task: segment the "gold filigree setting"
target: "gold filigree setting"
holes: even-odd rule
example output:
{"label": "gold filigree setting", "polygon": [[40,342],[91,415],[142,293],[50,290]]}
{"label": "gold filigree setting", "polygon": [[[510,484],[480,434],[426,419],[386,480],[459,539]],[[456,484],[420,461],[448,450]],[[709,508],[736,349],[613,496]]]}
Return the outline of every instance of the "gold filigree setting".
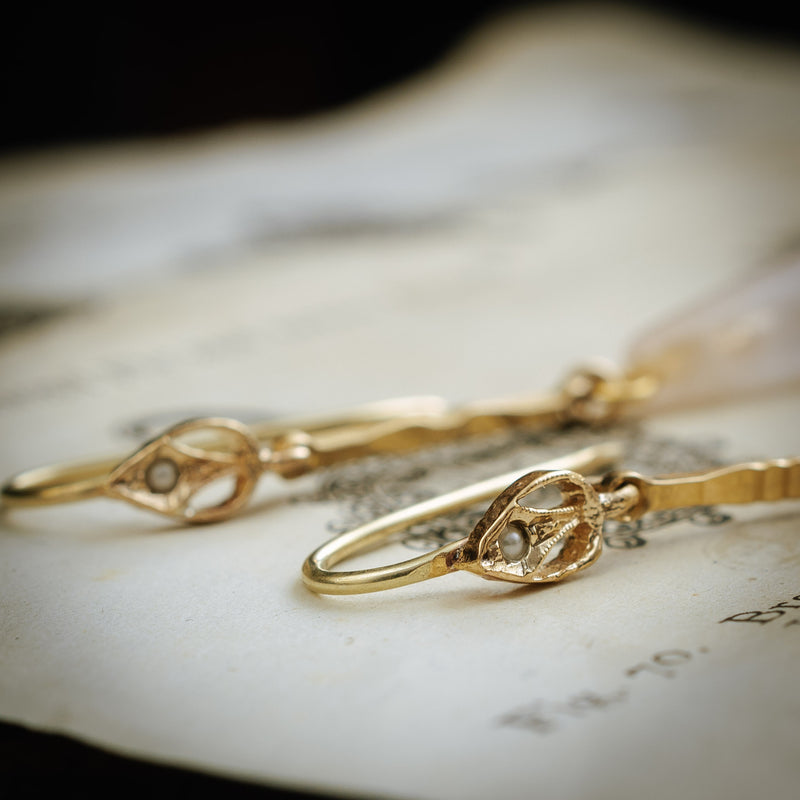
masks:
{"label": "gold filigree setting", "polygon": [[[210,418],[181,423],[149,442],[113,470],[105,488],[105,495],[118,498],[171,517],[179,517],[191,522],[211,522],[230,516],[248,500],[262,471],[258,443],[243,424],[223,418]],[[196,501],[212,484],[229,484],[222,496],[205,505]]]}
{"label": "gold filigree setting", "polygon": [[[599,497],[593,488],[582,476],[567,470],[552,471],[534,471],[516,481],[497,497],[467,539],[458,559],[465,568],[486,578],[531,583],[556,581],[593,563],[601,554],[603,510]],[[560,504],[551,508],[530,507],[524,504],[526,498],[540,495],[543,489],[556,487],[562,496]]]}

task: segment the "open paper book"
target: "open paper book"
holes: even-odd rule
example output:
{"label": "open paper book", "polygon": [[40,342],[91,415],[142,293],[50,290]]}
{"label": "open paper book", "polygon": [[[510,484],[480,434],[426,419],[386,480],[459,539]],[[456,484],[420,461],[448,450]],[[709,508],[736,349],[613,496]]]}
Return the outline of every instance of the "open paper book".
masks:
{"label": "open paper book", "polygon": [[[174,143],[148,156],[134,147],[102,156],[65,155],[53,174],[6,165],[3,205],[40,223],[19,229],[3,269],[13,295],[27,300],[80,297],[107,273],[125,287],[62,319],[5,337],[0,346],[0,467],[5,475],[36,464],[136,448],[131,432],[206,412],[242,418],[327,410],[390,396],[436,393],[457,401],[550,387],[570,368],[597,354],[620,358],[641,329],[751,269],[796,235],[800,202],[800,61],[611,15],[516,18],[479,38],[428,83],[301,130],[226,135],[184,152]],[[428,798],[545,797],[792,797],[798,780],[796,661],[800,651],[800,536],[797,503],[688,510],[606,530],[607,554],[586,574],[545,589],[520,588],[460,574],[376,595],[320,598],[300,585],[304,556],[333,533],[433,494],[614,436],[627,443],[626,466],[656,473],[701,468],[724,461],[800,454],[799,394],[790,392],[604,432],[509,436],[354,464],[291,482],[265,479],[247,512],[217,526],[179,527],[127,505],[104,500],[5,514],[0,523],[0,714],[5,719],[68,734],[126,753],[265,782],[342,793]],[[376,565],[468,533],[461,518],[414,530],[393,548],[364,557]]]}

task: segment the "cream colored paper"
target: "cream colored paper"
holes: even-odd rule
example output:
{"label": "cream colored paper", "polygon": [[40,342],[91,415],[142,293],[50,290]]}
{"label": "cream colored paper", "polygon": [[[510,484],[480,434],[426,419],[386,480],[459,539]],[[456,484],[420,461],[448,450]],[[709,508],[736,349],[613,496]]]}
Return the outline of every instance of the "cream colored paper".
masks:
{"label": "cream colored paper", "polygon": [[[105,500],[4,515],[0,543],[0,710],[3,719],[72,735],[125,753],[280,785],[392,797],[793,797],[798,778],[796,663],[800,650],[800,545],[797,504],[718,509],[638,532],[608,531],[615,544],[589,572],[551,588],[531,590],[459,574],[375,596],[312,596],[299,582],[303,558],[339,525],[597,439],[574,434],[485,442],[348,467],[288,484],[266,477],[246,514],[220,525],[181,529],[143,511]],[[599,156],[584,147],[580,170],[549,176],[519,173],[430,225],[341,236],[298,236],[297,241],[244,248],[238,239],[207,270],[157,276],[152,264],[132,290],[107,296],[83,315],[18,334],[0,345],[0,470],[5,474],[40,463],[136,447],[124,431],[147,413],[318,411],[390,396],[423,393],[464,400],[551,386],[569,368],[596,354],[619,358],[642,328],[756,265],[796,233],[800,198],[800,113],[786,101],[800,74],[798,62],[758,52],[728,50],[670,32],[695,66],[671,58],[657,27],[626,22],[616,48],[592,47],[591,30],[568,17],[499,30],[490,51],[555,52],[553,72],[530,89],[534,97],[561,82],[580,87],[602,54],[642,90],[663,91],[660,122]],[[639,431],[612,431],[627,440],[632,466],[701,466],[720,460],[800,454],[797,392],[650,421]],[[507,86],[526,77],[525,60],[487,74],[475,54],[462,68],[463,88],[500,73]],[[399,102],[374,112],[384,126],[414,123]],[[370,561],[406,556],[426,542],[424,530],[403,546],[373,554]],[[669,103],[679,86],[698,86],[699,96]],[[430,144],[424,151],[430,170],[443,158]],[[628,64],[650,64],[646,82]],[[417,178],[410,196],[424,198],[424,182]]]}

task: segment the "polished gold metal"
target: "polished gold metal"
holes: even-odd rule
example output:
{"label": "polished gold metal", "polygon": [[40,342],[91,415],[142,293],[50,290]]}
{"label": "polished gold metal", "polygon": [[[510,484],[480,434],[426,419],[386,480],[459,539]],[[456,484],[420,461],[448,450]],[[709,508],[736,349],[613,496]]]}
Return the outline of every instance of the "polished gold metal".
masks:
{"label": "polished gold metal", "polygon": [[[308,588],[318,593],[350,594],[380,591],[463,570],[484,578],[531,584],[558,581],[590,566],[602,554],[602,526],[606,519],[630,521],[648,512],[696,505],[742,503],[800,498],[800,458],[747,463],[705,472],[650,478],[632,472],[612,473],[596,481],[583,476],[608,466],[620,457],[620,448],[612,443],[582,450],[562,459],[539,465],[525,474],[504,475],[416,505],[357,528],[326,543],[309,556],[303,566],[303,580]],[[500,491],[469,536],[419,557],[383,567],[353,571],[334,571],[329,568],[349,558],[387,542],[393,535],[423,521],[464,508],[495,495]],[[557,490],[557,502],[546,502],[543,492]]]}
{"label": "polished gold metal", "polygon": [[[611,421],[647,397],[654,387],[640,377],[628,378],[592,369],[572,374],[559,392],[479,402],[453,407],[438,397],[401,398],[362,406],[338,415],[282,420],[247,427],[233,419],[205,418],[181,423],[156,437],[130,456],[31,469],[12,478],[1,488],[4,507],[40,506],[104,496],[121,499],[184,522],[211,522],[231,516],[246,503],[262,473],[271,472],[289,480],[341,462],[373,455],[404,453],[435,444],[512,429],[534,429],[578,423],[595,424]],[[230,490],[220,501],[202,505],[195,501],[212,483],[231,482]]]}
{"label": "polished gold metal", "polygon": [[[362,406],[340,414],[262,423],[249,427],[235,420],[223,418],[204,418],[182,422],[149,441],[129,456],[53,465],[23,472],[9,480],[2,488],[2,504],[8,508],[43,506],[102,497],[118,498],[185,522],[211,522],[231,516],[247,502],[261,474],[270,471],[287,478],[297,477],[326,463],[334,463],[337,449],[345,459],[359,443],[368,444],[370,438],[365,432],[374,428],[382,430],[384,422],[396,425],[404,418],[426,418],[443,410],[443,401],[434,397],[413,397],[383,401]],[[212,484],[227,480],[230,484],[228,494],[201,508],[193,501]],[[174,481],[161,485],[153,478],[165,467],[173,472]]]}

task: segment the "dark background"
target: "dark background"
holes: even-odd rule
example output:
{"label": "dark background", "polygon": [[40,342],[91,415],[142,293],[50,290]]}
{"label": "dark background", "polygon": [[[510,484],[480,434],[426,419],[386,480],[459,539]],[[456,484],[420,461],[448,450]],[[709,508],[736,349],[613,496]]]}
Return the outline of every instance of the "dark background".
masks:
{"label": "dark background", "polygon": [[[8,154],[48,145],[180,132],[239,121],[297,118],[347,103],[431,66],[483,21],[512,8],[558,4],[463,0],[458,3],[371,3],[360,9],[349,3],[320,2],[263,3],[256,10],[229,3],[188,6],[107,3],[92,11],[65,2],[51,8],[33,3],[3,13],[0,82],[3,116],[0,131],[0,153]],[[52,736],[0,723],[0,787],[9,798],[42,796],[51,792],[97,796],[111,793],[217,794],[229,797],[278,797],[282,792],[119,757],[60,736]],[[791,3],[638,2],[627,5],[661,12],[672,18],[721,33],[797,47],[800,36]]]}
{"label": "dark background", "polygon": [[[436,62],[481,22],[508,9],[559,4],[462,0],[458,3],[416,2],[355,4],[299,0],[293,3],[262,3],[252,9],[235,3],[180,5],[105,3],[90,11],[70,2],[47,7],[33,2],[4,13],[0,59],[3,123],[0,127],[0,153],[63,142],[172,133],[250,119],[286,119],[336,107],[410,75]],[[719,32],[797,45],[798,31],[792,3],[639,2],[626,5],[658,11]]]}

